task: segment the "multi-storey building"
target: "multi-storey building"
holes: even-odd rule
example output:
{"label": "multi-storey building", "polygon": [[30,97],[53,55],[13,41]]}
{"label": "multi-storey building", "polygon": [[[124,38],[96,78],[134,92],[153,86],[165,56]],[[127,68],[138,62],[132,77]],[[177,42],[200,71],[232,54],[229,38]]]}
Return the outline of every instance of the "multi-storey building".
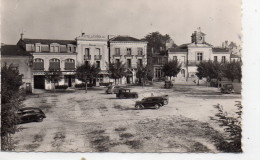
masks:
{"label": "multi-storey building", "polygon": [[96,79],[96,85],[99,85],[100,82],[107,82],[109,81],[107,69],[108,69],[109,60],[108,51],[108,39],[106,36],[100,35],[85,35],[85,33],[82,33],[82,35],[76,38],[77,48],[78,53],[77,58],[78,65],[86,63],[93,64],[100,68],[99,78]]}
{"label": "multi-storey building", "polygon": [[61,40],[39,39],[33,39],[21,38],[16,45],[31,53],[33,57],[33,72],[34,84],[34,88],[41,89],[51,89],[51,84],[46,81],[44,77],[45,73],[46,72],[54,70],[58,70],[62,72],[63,79],[59,83],[59,85],[67,85],[71,88],[75,83],[75,72],[77,52],[76,51],[76,40]]}
{"label": "multi-storey building", "polygon": [[152,50],[148,50],[148,54],[147,63],[149,67],[150,72],[151,71],[153,79],[156,80],[160,80],[164,78],[164,74],[162,70],[164,63],[165,65],[168,61],[168,55],[167,51],[156,52],[154,53],[152,48]]}
{"label": "multi-storey building", "polygon": [[12,65],[13,69],[15,69],[19,70],[19,73],[23,75],[22,80],[24,83],[22,87],[26,90],[27,93],[29,93],[33,92],[33,85],[32,68],[32,64],[33,58],[31,54],[24,49],[16,45],[4,45],[4,43],[1,47],[1,66],[8,65]]}
{"label": "multi-storey building", "polygon": [[127,69],[127,76],[122,79],[122,83],[134,83],[136,80],[136,73],[137,67],[142,66],[146,66],[147,62],[147,42],[128,36],[118,36],[111,38],[109,41],[109,61],[112,63],[116,63],[121,62],[126,65]]}
{"label": "multi-storey building", "polygon": [[230,53],[228,49],[224,48],[215,48],[211,45],[206,42],[205,39],[205,34],[200,31],[196,31],[192,34],[191,39],[191,43],[181,45],[175,48],[170,48],[168,51],[169,60],[177,59],[178,61],[182,63],[182,67],[180,73],[178,74],[176,79],[182,79],[186,80],[189,78],[196,78],[197,67],[196,65],[200,63],[202,61],[206,61],[210,60],[225,63],[225,62],[230,60]]}

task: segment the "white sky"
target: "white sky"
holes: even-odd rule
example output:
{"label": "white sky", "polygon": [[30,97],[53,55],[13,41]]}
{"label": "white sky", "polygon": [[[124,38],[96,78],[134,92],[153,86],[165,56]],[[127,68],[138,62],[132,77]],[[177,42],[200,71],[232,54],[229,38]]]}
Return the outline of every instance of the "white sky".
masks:
{"label": "white sky", "polygon": [[206,41],[216,46],[220,46],[223,41],[228,40],[240,43],[241,29],[241,4],[240,0],[2,0],[1,5],[1,21],[2,25],[1,29],[2,39],[2,43],[11,44],[16,44],[19,39],[22,28],[24,29],[26,38],[63,39],[74,39],[82,32],[89,34],[129,35],[138,38],[142,38],[147,34],[154,31],[158,31],[163,34],[169,34],[174,41],[179,45],[185,43],[189,43],[192,32],[201,27],[202,32],[206,33]]}

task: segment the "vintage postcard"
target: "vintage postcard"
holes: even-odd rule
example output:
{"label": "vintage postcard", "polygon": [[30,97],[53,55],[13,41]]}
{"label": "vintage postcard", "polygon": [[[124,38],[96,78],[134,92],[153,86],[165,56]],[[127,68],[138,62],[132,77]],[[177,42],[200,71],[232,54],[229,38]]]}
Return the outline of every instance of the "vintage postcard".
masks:
{"label": "vintage postcard", "polygon": [[214,0],[167,0],[163,1],[151,0],[72,0],[2,0],[1,5],[1,137],[1,150],[19,152],[79,152],[148,153],[152,152],[161,153],[243,153],[241,116],[243,112],[241,91],[242,81],[242,63],[241,0],[228,0],[224,1]]}

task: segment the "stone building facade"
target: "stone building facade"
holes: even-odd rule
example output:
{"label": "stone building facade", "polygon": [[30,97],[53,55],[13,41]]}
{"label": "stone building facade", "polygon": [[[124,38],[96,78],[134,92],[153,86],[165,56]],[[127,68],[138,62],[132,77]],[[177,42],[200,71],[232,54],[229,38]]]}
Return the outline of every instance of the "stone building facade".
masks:
{"label": "stone building facade", "polygon": [[180,72],[175,79],[176,81],[181,80],[196,79],[197,66],[196,65],[200,63],[202,61],[206,61],[210,60],[215,61],[222,62],[224,63],[230,61],[230,52],[228,49],[224,48],[215,48],[211,45],[206,42],[205,39],[205,35],[207,35],[200,31],[196,31],[192,34],[191,39],[191,43],[181,45],[175,48],[169,48],[168,53],[168,59],[171,60],[176,59],[183,64]]}
{"label": "stone building facade", "polygon": [[147,42],[128,36],[116,36],[110,39],[109,40],[109,60],[112,64],[113,63],[121,62],[126,65],[127,71],[127,76],[123,78],[122,79],[122,83],[128,83],[126,84],[135,83],[136,81],[136,75],[137,67],[147,66]]}
{"label": "stone building facade", "polygon": [[17,45],[27,51],[31,53],[33,57],[33,67],[32,65],[33,73],[32,71],[34,82],[35,82],[33,87],[37,89],[50,89],[53,87],[51,83],[47,82],[44,77],[46,72],[48,72],[51,70],[57,70],[62,72],[63,79],[58,84],[61,85],[67,85],[70,87],[74,86],[76,81],[75,76],[75,70],[77,62],[76,59],[77,55],[76,50],[76,40],[62,40],[40,39],[34,39],[22,38],[18,41]]}

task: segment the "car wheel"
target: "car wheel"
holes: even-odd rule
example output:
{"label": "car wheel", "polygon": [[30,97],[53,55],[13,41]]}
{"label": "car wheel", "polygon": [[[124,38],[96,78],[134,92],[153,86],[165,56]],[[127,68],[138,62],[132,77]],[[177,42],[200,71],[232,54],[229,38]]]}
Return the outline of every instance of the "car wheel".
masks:
{"label": "car wheel", "polygon": [[167,105],[168,103],[167,99],[166,101],[165,99],[163,102],[164,105]]}
{"label": "car wheel", "polygon": [[43,121],[43,117],[39,117],[37,120],[37,122],[42,122]]}
{"label": "car wheel", "polygon": [[155,104],[154,108],[155,106],[155,109],[159,109],[160,107],[160,105],[159,104]]}
{"label": "car wheel", "polygon": [[135,106],[136,110],[142,110],[143,108],[143,106],[141,105],[137,105]]}

